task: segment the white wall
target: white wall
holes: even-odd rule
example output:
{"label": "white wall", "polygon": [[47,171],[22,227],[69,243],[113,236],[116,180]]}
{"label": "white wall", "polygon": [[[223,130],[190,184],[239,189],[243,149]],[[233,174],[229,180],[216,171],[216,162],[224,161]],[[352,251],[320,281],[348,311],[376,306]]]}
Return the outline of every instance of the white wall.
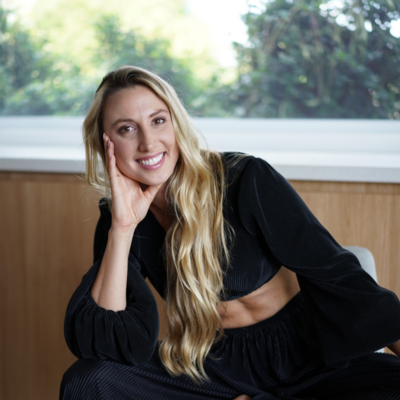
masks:
{"label": "white wall", "polygon": [[[204,135],[210,147],[220,151],[241,151],[261,157],[268,161],[288,179],[342,181],[379,182],[400,182],[400,121],[380,120],[366,120],[246,119],[218,119],[202,118],[194,119],[194,123]],[[84,172],[84,149],[81,136],[82,117],[0,117],[0,171],[31,171],[77,173]]]}

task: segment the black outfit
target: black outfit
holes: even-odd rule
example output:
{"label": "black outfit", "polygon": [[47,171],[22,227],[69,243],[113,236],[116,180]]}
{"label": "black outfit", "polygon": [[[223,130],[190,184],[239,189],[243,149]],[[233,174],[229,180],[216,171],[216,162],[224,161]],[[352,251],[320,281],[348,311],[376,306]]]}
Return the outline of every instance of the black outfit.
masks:
{"label": "black outfit", "polygon": [[379,286],[361,267],[356,257],[338,244],[317,220],[287,181],[265,161],[249,156],[228,168],[235,153],[224,153],[223,158],[226,164],[228,186],[224,206],[224,216],[235,230],[230,267],[225,266],[224,286],[229,300],[245,296],[269,281],[283,265],[296,273],[301,290],[285,307],[272,317],[248,327],[226,329],[223,340],[214,344],[211,353],[218,358],[207,357],[205,368],[212,381],[197,386],[187,376],[171,377],[162,366],[158,354],[158,315],[156,301],[144,280],[147,276],[161,296],[165,297],[166,273],[162,253],[166,233],[150,211],[135,231],[128,262],[127,309],[116,313],[99,307],[90,295],[90,288],[95,279],[106,247],[108,231],[111,225],[111,214],[105,202],[100,202],[100,217],[95,234],[94,253],[95,262],[72,297],[68,307],[65,322],[65,336],[69,348],[79,359],[64,375],[60,395],[62,399],[231,399],[241,394],[248,394],[254,399],[400,399],[400,357],[373,352],[400,339],[400,302],[395,294]]}

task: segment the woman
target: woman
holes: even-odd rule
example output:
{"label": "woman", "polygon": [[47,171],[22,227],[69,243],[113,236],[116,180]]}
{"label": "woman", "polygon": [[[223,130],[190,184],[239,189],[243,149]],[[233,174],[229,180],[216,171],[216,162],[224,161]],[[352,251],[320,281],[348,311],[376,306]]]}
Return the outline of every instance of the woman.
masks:
{"label": "woman", "polygon": [[[196,132],[172,87],[159,77],[140,68],[123,67],[106,75],[98,89],[84,124],[88,183],[108,191],[108,197],[100,202],[100,218],[95,232],[94,263],[69,302],[65,322],[65,335],[68,346],[79,359],[63,376],[61,399],[361,399],[400,399],[400,359],[394,355],[373,353],[387,345],[400,356],[400,307],[398,298],[391,292],[378,286],[361,268],[356,257],[339,246],[315,218],[287,182],[265,161],[244,154],[220,153],[200,149]],[[145,281],[146,276],[166,301],[168,328],[167,336],[158,342],[159,322],[156,301]],[[98,172],[98,154],[107,173],[103,176]]]}

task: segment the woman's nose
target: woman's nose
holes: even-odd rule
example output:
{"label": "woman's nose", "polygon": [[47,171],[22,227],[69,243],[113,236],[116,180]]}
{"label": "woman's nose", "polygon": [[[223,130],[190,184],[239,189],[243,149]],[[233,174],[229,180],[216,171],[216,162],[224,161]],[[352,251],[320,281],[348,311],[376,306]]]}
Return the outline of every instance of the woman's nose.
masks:
{"label": "woman's nose", "polygon": [[155,142],[155,135],[148,129],[144,128],[140,130],[139,135],[139,150],[143,152],[150,151],[154,148]]}

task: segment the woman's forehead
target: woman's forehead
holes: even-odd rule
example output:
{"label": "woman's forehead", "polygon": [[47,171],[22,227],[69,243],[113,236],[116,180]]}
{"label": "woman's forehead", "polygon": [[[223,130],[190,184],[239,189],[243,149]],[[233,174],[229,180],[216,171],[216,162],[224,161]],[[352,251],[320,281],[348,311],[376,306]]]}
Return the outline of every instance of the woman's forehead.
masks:
{"label": "woman's forehead", "polygon": [[150,89],[144,86],[133,86],[135,87],[125,88],[120,90],[108,98],[105,104],[104,111],[104,116],[106,119],[115,115],[130,114],[133,118],[136,114],[137,117],[151,117],[152,114],[160,110],[169,111],[168,106]]}

